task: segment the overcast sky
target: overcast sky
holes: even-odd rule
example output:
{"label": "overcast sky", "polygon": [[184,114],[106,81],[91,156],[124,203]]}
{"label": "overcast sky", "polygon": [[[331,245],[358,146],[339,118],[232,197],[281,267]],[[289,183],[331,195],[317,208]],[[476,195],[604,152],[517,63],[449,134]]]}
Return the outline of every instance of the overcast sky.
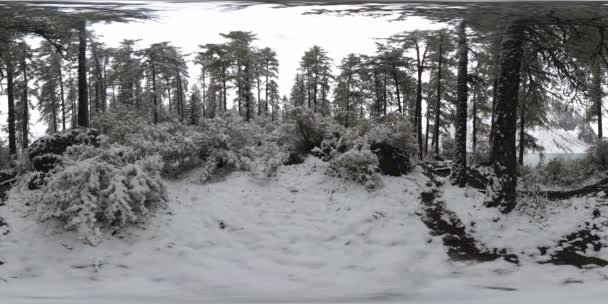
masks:
{"label": "overcast sky", "polygon": [[[238,10],[228,9],[219,3],[169,3],[153,2],[153,7],[159,9],[157,19],[131,23],[96,24],[90,27],[108,46],[115,47],[122,39],[141,39],[139,46],[144,47],[152,43],[169,41],[174,45],[182,48],[185,53],[193,53],[198,51],[198,45],[223,41],[219,34],[237,30],[251,31],[257,34],[258,39],[253,45],[259,47],[270,47],[276,50],[280,64],[279,73],[279,89],[281,95],[288,94],[302,55],[309,48],[316,44],[326,49],[336,64],[349,53],[374,53],[376,38],[387,37],[397,32],[418,29],[434,29],[443,26],[438,24],[432,24],[423,19],[414,17],[404,21],[389,22],[389,18],[378,18],[359,16],[351,16],[341,17],[325,15],[307,15],[301,14],[311,8],[274,8],[270,5],[257,5]],[[6,96],[0,96],[1,125],[6,125]],[[42,136],[46,126],[36,123],[32,129],[34,137]],[[190,72],[193,77],[198,77],[198,68],[190,62]],[[35,110],[32,114],[32,124],[39,118]]]}

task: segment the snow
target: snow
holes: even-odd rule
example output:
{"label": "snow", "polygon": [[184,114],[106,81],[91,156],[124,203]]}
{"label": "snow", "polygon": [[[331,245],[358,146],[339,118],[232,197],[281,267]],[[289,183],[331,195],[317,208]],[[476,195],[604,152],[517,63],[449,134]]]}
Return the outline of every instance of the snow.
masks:
{"label": "snow", "polygon": [[[546,261],[549,257],[540,255],[539,247],[555,247],[558,241],[567,235],[585,228],[584,223],[589,222],[594,223],[593,210],[598,209],[602,215],[608,214],[607,206],[597,201],[597,197],[582,197],[557,201],[543,201],[536,204],[532,203],[525,205],[525,199],[520,197],[518,207],[507,215],[501,214],[497,208],[487,208],[483,206],[484,194],[476,190],[459,188],[454,186],[447,186],[443,196],[449,209],[455,212],[467,227],[470,234],[476,239],[488,247],[493,248],[504,248],[532,262]],[[608,250],[603,248],[599,252],[589,251],[585,255],[594,255],[604,258],[608,257]],[[608,241],[608,233],[598,233],[604,242]],[[601,216],[597,221],[598,224],[603,220]]]}
{"label": "snow", "polygon": [[538,140],[538,145],[545,148],[544,153],[585,153],[589,147],[589,144],[578,138],[580,131],[579,126],[572,130],[568,130],[557,128],[546,128],[538,127],[530,130],[530,134]]}
{"label": "snow", "polygon": [[[605,287],[608,271],[600,269],[579,270],[573,267],[542,265],[524,262],[519,266],[500,261],[478,264],[449,261],[440,237],[433,237],[420,219],[419,193],[429,182],[418,167],[411,175],[400,177],[383,177],[383,188],[368,193],[363,186],[326,175],[328,164],[311,157],[300,165],[281,167],[275,178],[263,178],[247,172],[235,172],[211,183],[199,184],[197,171],[179,179],[165,181],[168,191],[167,209],[158,210],[145,226],[132,228],[108,237],[95,247],[82,243],[75,233],[65,232],[53,222],[37,222],[31,208],[26,206],[19,193],[13,190],[7,206],[0,207],[0,215],[11,224],[11,232],[0,240],[0,289],[0,303],[353,303],[524,303],[534,301],[544,303],[603,303],[608,292]],[[467,205],[479,200],[476,194],[470,193],[470,199],[464,199],[459,189],[447,187],[445,197],[457,198],[447,204],[465,220]],[[529,235],[510,233],[523,242]],[[490,242],[493,236],[488,234],[484,240]],[[518,290],[506,291],[499,288],[513,288]]]}

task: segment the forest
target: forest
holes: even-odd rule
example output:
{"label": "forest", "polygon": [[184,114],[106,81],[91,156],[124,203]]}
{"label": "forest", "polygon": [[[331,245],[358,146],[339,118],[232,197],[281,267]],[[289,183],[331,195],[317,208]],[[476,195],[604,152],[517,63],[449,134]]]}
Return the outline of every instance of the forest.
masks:
{"label": "forest", "polygon": [[[228,303],[246,301],[363,302],[404,301],[412,292],[421,300],[444,302],[454,297],[487,303],[508,291],[525,301],[552,294],[551,303],[583,298],[584,303],[601,303],[600,287],[608,277],[608,143],[603,136],[608,58],[608,9],[603,1],[543,2],[511,2],[381,1],[375,4],[354,1],[335,6],[322,1],[235,1],[228,11],[268,4],[269,11],[305,7],[305,15],[340,18],[389,17],[395,22],[418,16],[441,28],[376,34],[373,54],[354,51],[342,58],[333,58],[321,43],[302,50],[291,88],[279,88],[279,57],[276,45],[266,45],[256,32],[245,29],[217,33],[218,42],[198,41],[198,51],[187,52],[170,40],[144,45],[139,40],[125,39],[111,47],[93,29],[95,24],[153,21],[159,18],[155,8],[142,4],[77,2],[66,6],[24,1],[1,1],[0,6],[0,100],[3,104],[0,146],[0,297],[11,303],[32,295],[25,286],[45,286],[40,293],[77,302],[89,298],[72,285],[100,290],[91,303],[101,303],[118,289],[111,281],[135,285],[128,302],[138,303],[147,288],[160,290],[146,294],[157,302],[221,299]],[[547,143],[586,146],[582,157],[543,159]],[[532,166],[523,161],[528,153],[540,153],[541,160]],[[35,136],[31,128],[44,125],[45,136]],[[180,291],[163,298],[162,290],[173,287]],[[569,289],[572,284],[585,286],[580,290]],[[317,293],[302,292],[323,286]],[[435,298],[426,289],[439,291]]]}

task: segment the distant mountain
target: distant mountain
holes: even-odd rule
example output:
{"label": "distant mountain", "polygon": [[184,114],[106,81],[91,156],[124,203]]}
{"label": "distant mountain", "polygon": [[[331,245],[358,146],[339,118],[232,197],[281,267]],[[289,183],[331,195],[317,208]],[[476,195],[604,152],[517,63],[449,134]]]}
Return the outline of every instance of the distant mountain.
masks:
{"label": "distant mountain", "polygon": [[580,112],[571,107],[553,106],[549,114],[549,125],[545,127],[532,130],[528,132],[536,138],[539,145],[545,148],[545,153],[584,153],[597,136],[590,124]]}

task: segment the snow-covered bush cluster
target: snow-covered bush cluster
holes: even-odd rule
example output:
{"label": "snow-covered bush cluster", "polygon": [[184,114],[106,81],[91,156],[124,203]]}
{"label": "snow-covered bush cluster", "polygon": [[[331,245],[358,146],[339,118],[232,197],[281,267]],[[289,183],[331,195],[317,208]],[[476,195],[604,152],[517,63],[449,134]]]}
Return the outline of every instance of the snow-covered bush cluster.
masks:
{"label": "snow-covered bush cluster", "polygon": [[332,151],[327,146],[328,140],[339,138],[344,129],[332,119],[313,112],[310,108],[297,107],[292,109],[287,115],[287,119],[283,121],[273,134],[274,139],[278,145],[284,148],[291,158],[295,158],[294,154],[301,157],[309,153],[314,150],[321,149],[324,153],[328,154]]}
{"label": "snow-covered bush cluster", "polygon": [[203,121],[202,130],[203,135],[200,142],[199,155],[203,162],[203,169],[200,178],[202,182],[206,181],[220,170],[224,171],[239,170],[249,170],[252,162],[256,155],[255,147],[262,147],[263,135],[263,130],[256,124],[247,124],[238,114],[231,112],[227,112],[213,119]]}
{"label": "snow-covered bush cluster", "polygon": [[378,157],[370,150],[370,146],[365,137],[358,137],[354,138],[350,136],[357,132],[346,132],[345,136],[341,137],[338,143],[338,148],[332,151],[332,155],[328,169],[328,174],[334,176],[350,180],[363,185],[370,191],[378,188],[382,185],[379,166]]}
{"label": "snow-covered bush cluster", "polygon": [[100,117],[97,123],[98,127],[103,133],[108,135],[111,141],[116,142],[131,147],[143,156],[161,155],[164,165],[162,174],[173,176],[183,171],[194,167],[200,163],[199,154],[203,139],[202,133],[194,127],[182,124],[176,121],[166,121],[155,125],[148,123],[145,119],[134,117],[128,112],[117,114],[113,112],[109,112]]}
{"label": "snow-covered bush cluster", "polygon": [[588,152],[588,157],[590,162],[598,167],[599,170],[608,170],[608,140],[604,139],[597,141],[589,147]]}
{"label": "snow-covered bush cluster", "polygon": [[160,176],[163,163],[159,156],[142,156],[135,149],[118,144],[110,144],[105,136],[100,136],[100,147],[85,144],[70,146],[62,156],[62,162],[45,175],[45,184],[33,194],[35,204],[43,220],[52,218],[61,221],[66,229],[75,229],[88,239],[98,237],[105,231],[111,228],[115,229],[141,221],[150,210],[164,201],[164,189]]}
{"label": "snow-covered bush cluster", "polygon": [[201,181],[206,182],[214,176],[237,170],[252,171],[267,177],[273,175],[280,166],[301,163],[309,153],[332,163],[332,174],[362,183],[371,189],[377,187],[379,172],[391,175],[407,174],[413,166],[412,157],[418,151],[415,143],[413,130],[403,117],[392,115],[385,117],[381,121],[359,120],[355,126],[347,129],[330,117],[325,117],[307,108],[297,107],[289,110],[281,121],[259,120],[247,122],[234,111],[219,113],[214,118],[201,120],[200,125],[185,125],[177,121],[168,120],[157,124],[151,124],[144,119],[133,117],[114,117],[117,115],[128,116],[128,113],[116,114],[108,114],[98,120],[97,127],[112,140],[132,148],[143,156],[160,155],[164,162],[164,174],[173,176],[191,168],[199,167]]}

